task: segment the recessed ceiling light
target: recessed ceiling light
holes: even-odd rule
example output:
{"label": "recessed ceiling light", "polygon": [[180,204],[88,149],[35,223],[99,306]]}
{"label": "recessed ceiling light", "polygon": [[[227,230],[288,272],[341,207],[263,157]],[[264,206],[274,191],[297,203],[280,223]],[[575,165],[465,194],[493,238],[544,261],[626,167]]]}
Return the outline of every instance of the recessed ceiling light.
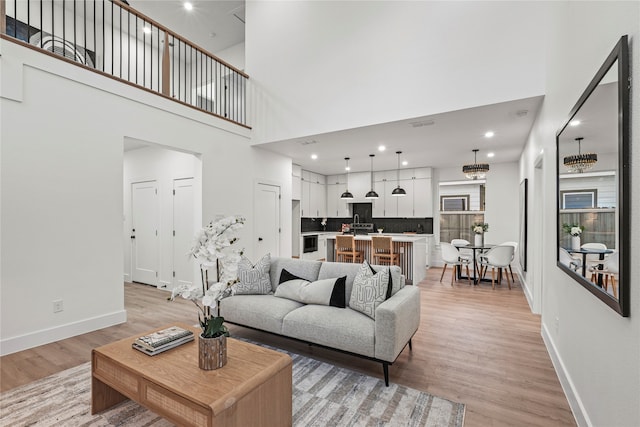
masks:
{"label": "recessed ceiling light", "polygon": [[574,120],[570,121],[569,125],[572,126],[577,126],[581,124],[581,121],[579,120]]}
{"label": "recessed ceiling light", "polygon": [[386,150],[386,147],[384,145],[380,145],[378,148],[378,151],[382,152]]}
{"label": "recessed ceiling light", "polygon": [[317,154],[311,154],[311,159],[315,160],[319,157],[318,156]]}
{"label": "recessed ceiling light", "polygon": [[186,10],[189,11],[193,10],[193,4],[189,2],[185,2],[183,5]]}
{"label": "recessed ceiling light", "polygon": [[496,134],[492,131],[487,131],[489,132],[486,132],[484,136],[487,138],[490,138],[494,136]]}
{"label": "recessed ceiling light", "polygon": [[489,158],[493,158],[495,155],[496,154],[492,152],[488,152],[490,153],[487,153],[487,157]]}
{"label": "recessed ceiling light", "polygon": [[149,27],[145,26],[143,27],[143,31],[145,34],[149,34],[151,33],[151,29]]}
{"label": "recessed ceiling light", "polygon": [[408,161],[404,160],[403,162],[402,160],[402,165],[405,166],[409,165],[408,164]]}

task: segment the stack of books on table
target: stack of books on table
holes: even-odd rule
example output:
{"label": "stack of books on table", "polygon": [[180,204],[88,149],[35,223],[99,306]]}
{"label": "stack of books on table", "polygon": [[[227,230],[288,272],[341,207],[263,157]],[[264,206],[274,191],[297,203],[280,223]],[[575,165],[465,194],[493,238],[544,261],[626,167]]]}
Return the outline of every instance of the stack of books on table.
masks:
{"label": "stack of books on table", "polygon": [[192,331],[175,326],[174,326],[137,338],[132,344],[133,348],[149,355],[155,355],[180,345],[194,340],[194,335]]}

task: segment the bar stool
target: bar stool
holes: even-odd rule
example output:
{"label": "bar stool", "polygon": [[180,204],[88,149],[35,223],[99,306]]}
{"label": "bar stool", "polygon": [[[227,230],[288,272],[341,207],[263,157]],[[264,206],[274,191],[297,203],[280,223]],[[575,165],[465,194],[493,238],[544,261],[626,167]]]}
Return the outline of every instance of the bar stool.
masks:
{"label": "bar stool", "polygon": [[381,265],[399,265],[399,254],[394,252],[392,238],[387,236],[371,236],[372,246],[372,255],[374,263]]}
{"label": "bar stool", "polygon": [[351,259],[351,263],[359,262],[363,262],[363,251],[356,251],[354,236],[350,235],[336,235],[336,261],[341,261],[341,258],[347,260]]}

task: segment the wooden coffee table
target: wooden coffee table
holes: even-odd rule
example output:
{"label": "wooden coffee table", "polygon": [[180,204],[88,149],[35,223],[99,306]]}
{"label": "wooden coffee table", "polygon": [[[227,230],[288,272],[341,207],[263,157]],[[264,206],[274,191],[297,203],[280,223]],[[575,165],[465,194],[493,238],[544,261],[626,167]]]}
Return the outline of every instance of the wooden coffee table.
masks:
{"label": "wooden coffee table", "polygon": [[[97,348],[92,351],[92,414],[96,414],[128,398],[135,401],[178,425],[191,426],[258,426],[263,425],[292,426],[292,360],[288,355],[234,339],[228,339],[228,363],[222,368],[210,371],[201,370],[198,366],[198,336],[193,341],[154,356],[149,356],[132,348],[131,344],[137,337],[154,331],[148,332]],[[180,327],[193,330],[197,335],[201,332],[198,328],[178,323]],[[174,325],[167,325],[155,330],[159,330]]]}

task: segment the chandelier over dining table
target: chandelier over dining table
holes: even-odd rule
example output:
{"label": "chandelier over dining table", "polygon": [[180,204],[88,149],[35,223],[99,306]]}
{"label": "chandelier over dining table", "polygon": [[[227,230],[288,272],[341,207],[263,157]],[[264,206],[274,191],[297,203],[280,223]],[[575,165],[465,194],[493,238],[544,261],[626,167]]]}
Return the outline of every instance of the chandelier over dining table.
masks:
{"label": "chandelier over dining table", "polygon": [[578,154],[573,155],[565,156],[563,162],[568,171],[574,173],[581,173],[592,168],[597,162],[598,158],[596,153],[581,153],[581,141],[585,138],[581,137],[574,138],[578,143]]}
{"label": "chandelier over dining table", "polygon": [[486,174],[489,170],[489,164],[485,163],[477,163],[477,155],[478,149],[473,149],[474,155],[474,163],[465,165],[462,167],[462,171],[468,179],[484,179],[486,176]]}

